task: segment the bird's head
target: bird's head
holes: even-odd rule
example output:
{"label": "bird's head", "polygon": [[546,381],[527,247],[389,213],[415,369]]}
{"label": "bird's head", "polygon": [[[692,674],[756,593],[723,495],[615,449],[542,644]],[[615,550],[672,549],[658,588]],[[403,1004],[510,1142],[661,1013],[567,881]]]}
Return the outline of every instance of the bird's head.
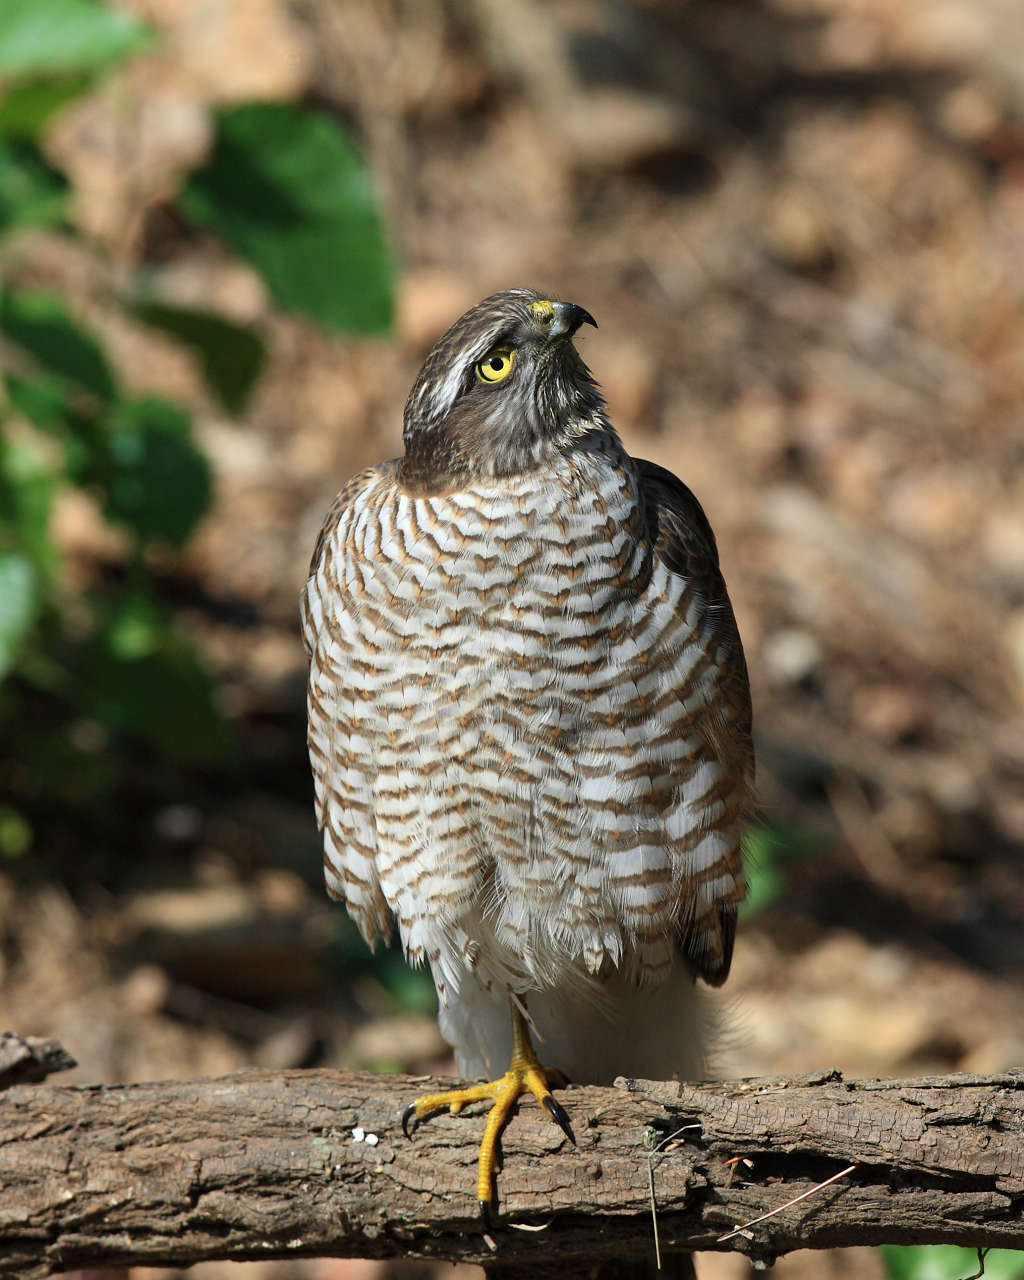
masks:
{"label": "bird's head", "polygon": [[582,323],[597,324],[588,312],[574,303],[547,299],[533,290],[518,288],[496,293],[467,311],[435,344],[414,383],[406,405],[404,421],[405,457],[403,467],[408,477],[426,482],[458,476],[519,474],[539,464],[548,450],[563,448],[592,429],[607,429],[604,402],[590,373],[571,341]]}

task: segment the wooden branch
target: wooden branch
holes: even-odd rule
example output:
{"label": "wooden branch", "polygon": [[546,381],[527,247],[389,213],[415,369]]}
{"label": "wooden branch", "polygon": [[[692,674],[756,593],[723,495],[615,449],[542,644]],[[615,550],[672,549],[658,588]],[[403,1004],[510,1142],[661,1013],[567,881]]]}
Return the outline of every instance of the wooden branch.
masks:
{"label": "wooden branch", "polygon": [[[16,1086],[0,1094],[0,1275],[30,1278],[79,1267],[186,1264],[204,1259],[300,1256],[407,1256],[484,1262],[497,1275],[557,1267],[564,1279],[603,1259],[653,1252],[650,1187],[653,1180],[662,1248],[737,1249],[764,1259],[797,1248],[859,1244],[947,1242],[1024,1248],[1024,1073],[844,1083],[837,1073],[699,1085],[619,1081],[618,1087],[569,1089],[563,1096],[579,1142],[575,1149],[530,1100],[506,1130],[504,1169],[499,1180],[503,1220],[546,1230],[481,1232],[474,1196],[476,1149],[483,1127],[478,1113],[434,1117],[408,1142],[397,1121],[406,1101],[437,1086],[433,1080],[322,1071],[252,1072],[220,1079],[105,1087]],[[857,1170],[804,1201],[719,1244],[722,1234],[784,1203],[852,1163]]]}
{"label": "wooden branch", "polygon": [[51,1074],[74,1068],[78,1064],[57,1041],[33,1037],[23,1037],[8,1031],[0,1032],[0,1089],[19,1083],[32,1083],[41,1081]]}

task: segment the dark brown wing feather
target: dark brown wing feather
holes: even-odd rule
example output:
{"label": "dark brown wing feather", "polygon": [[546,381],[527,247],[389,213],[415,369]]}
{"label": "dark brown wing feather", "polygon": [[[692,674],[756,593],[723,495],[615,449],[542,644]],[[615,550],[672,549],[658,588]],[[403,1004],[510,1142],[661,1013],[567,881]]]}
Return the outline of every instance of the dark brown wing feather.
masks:
{"label": "dark brown wing feather", "polygon": [[[754,798],[754,756],[752,740],[752,718],[748,674],[740,637],[719,562],[715,537],[703,509],[691,490],[669,471],[647,460],[637,460],[655,553],[670,570],[686,578],[716,620],[712,642],[720,655],[716,705],[705,718],[703,729],[711,755],[723,763],[734,783],[728,806],[742,821],[752,813]],[[725,902],[718,906],[719,946],[713,954],[693,952],[683,937],[683,947],[697,973],[713,986],[724,982],[730,966],[738,902]]]}

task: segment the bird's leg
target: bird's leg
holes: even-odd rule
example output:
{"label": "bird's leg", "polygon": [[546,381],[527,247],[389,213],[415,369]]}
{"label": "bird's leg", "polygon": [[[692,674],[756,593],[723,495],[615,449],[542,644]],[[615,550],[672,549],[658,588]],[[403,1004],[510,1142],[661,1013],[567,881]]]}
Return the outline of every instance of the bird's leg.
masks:
{"label": "bird's leg", "polygon": [[575,1145],[575,1139],[567,1112],[552,1096],[551,1088],[563,1087],[566,1082],[561,1072],[543,1067],[537,1059],[523,1013],[515,1003],[511,1009],[513,1033],[513,1046],[510,1064],[504,1076],[497,1080],[441,1093],[424,1095],[409,1105],[404,1112],[402,1122],[406,1135],[412,1137],[409,1126],[413,1121],[413,1132],[420,1121],[446,1107],[455,1116],[469,1103],[489,1099],[494,1103],[488,1115],[478,1158],[478,1201],[485,1224],[491,1225],[494,1196],[494,1174],[501,1133],[521,1096],[530,1092]]}

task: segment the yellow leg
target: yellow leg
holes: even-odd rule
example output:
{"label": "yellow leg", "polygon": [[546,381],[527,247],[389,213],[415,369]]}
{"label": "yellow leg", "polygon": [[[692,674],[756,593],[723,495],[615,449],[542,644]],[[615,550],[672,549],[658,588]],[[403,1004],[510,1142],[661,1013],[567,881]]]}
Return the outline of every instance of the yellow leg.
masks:
{"label": "yellow leg", "polygon": [[497,1080],[450,1091],[422,1096],[407,1107],[402,1118],[403,1129],[409,1138],[419,1123],[433,1113],[447,1108],[456,1116],[468,1102],[492,1100],[478,1158],[478,1201],[484,1222],[491,1226],[494,1195],[494,1175],[501,1132],[511,1115],[519,1098],[529,1091],[575,1145],[575,1140],[568,1115],[564,1109],[552,1096],[551,1089],[563,1086],[565,1081],[560,1072],[547,1069],[540,1065],[530,1040],[528,1028],[519,1007],[513,1005],[511,1010],[513,1030],[513,1049],[509,1067],[504,1076]]}

